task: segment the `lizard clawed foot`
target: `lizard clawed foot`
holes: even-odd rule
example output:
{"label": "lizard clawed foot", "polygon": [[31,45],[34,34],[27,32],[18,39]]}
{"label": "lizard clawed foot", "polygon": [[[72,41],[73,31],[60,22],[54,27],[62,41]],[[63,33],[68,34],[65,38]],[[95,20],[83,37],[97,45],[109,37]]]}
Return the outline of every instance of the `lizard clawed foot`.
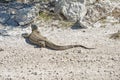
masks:
{"label": "lizard clawed foot", "polygon": [[45,48],[46,47],[45,42],[46,41],[38,41],[40,47],[41,46],[43,48]]}
{"label": "lizard clawed foot", "polygon": [[0,51],[4,51],[4,49],[0,48]]}

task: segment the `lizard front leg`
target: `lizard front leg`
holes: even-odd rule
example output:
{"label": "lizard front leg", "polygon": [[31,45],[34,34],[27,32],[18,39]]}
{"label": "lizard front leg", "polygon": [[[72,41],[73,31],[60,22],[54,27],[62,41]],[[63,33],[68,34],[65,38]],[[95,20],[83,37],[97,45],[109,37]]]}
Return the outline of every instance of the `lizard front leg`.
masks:
{"label": "lizard front leg", "polygon": [[46,41],[38,41],[38,45],[44,48],[46,47],[45,42]]}

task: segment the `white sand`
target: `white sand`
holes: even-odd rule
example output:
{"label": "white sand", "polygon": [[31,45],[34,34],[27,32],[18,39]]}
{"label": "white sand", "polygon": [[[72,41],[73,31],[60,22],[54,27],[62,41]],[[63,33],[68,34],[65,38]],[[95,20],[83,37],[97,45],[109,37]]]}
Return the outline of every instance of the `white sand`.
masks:
{"label": "white sand", "polygon": [[60,29],[48,27],[39,27],[39,31],[40,30],[42,35],[45,36],[51,41],[55,43],[60,45],[77,44],[81,44],[88,47],[93,47],[97,48],[93,50],[88,50],[81,48],[74,48],[66,50],[61,51],[57,51],[44,48],[34,48],[36,47],[27,43],[26,43],[25,39],[21,37],[21,34],[25,32],[29,32],[32,30],[29,28],[24,29],[16,28],[14,29],[9,31],[8,34],[10,34],[10,37],[4,37],[0,36],[0,48],[4,49],[5,50],[0,52],[0,80],[119,80],[120,78],[120,40],[113,40],[109,39],[110,34],[111,34],[120,30],[120,24],[113,26],[106,26],[105,28],[101,28],[81,29],[74,30],[70,29]]}

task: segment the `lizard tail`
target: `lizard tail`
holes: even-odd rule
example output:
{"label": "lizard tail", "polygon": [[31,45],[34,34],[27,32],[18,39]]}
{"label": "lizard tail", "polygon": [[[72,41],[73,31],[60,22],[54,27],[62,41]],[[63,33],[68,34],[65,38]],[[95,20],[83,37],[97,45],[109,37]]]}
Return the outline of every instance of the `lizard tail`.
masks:
{"label": "lizard tail", "polygon": [[50,47],[55,50],[64,50],[77,47],[81,47],[85,49],[96,49],[94,48],[90,48],[80,45],[71,45],[61,46],[55,45]]}
{"label": "lizard tail", "polygon": [[86,49],[96,49],[94,48],[89,48],[85,46],[81,45],[71,45],[71,47],[80,47]]}
{"label": "lizard tail", "polygon": [[71,45],[61,46],[54,44],[51,42],[47,42],[47,47],[48,47],[54,50],[64,50],[76,47],[81,47],[85,49],[96,49],[94,48],[89,48],[82,45]]}

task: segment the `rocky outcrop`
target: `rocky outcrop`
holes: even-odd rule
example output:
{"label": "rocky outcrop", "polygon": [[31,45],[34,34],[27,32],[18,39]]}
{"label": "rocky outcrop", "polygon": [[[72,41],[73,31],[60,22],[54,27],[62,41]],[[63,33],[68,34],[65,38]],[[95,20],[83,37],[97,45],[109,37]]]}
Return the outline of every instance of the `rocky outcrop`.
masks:
{"label": "rocky outcrop", "polygon": [[110,23],[115,22],[119,22],[120,20],[120,6],[119,8],[120,4],[119,3],[115,3],[111,2],[108,0],[104,1],[102,0],[100,1],[90,5],[87,5],[87,13],[84,18],[84,21],[88,23],[88,24],[92,24],[92,26],[98,26],[98,24],[100,24],[99,27],[103,25],[102,24],[110,22]]}
{"label": "rocky outcrop", "polygon": [[25,25],[29,24],[34,21],[40,12],[46,11],[56,13],[57,15],[60,14],[60,16],[64,19],[71,21],[79,21],[85,24],[87,24],[87,26],[92,26],[98,22],[105,19],[112,20],[113,20],[114,23],[116,19],[118,23],[119,22],[120,22],[120,6],[119,2],[120,0],[115,1],[107,0],[74,0],[47,0],[46,2],[39,0],[16,0],[19,1],[27,1],[27,3],[17,2],[7,3],[9,4],[0,3],[0,23],[2,24],[14,26]]}
{"label": "rocky outcrop", "polygon": [[11,2],[6,4],[2,3],[0,3],[0,23],[2,24],[14,26],[19,26],[19,25],[21,26],[29,24],[35,20],[39,13],[39,12],[46,11],[44,10],[49,11],[53,11],[54,9],[52,8],[56,6],[54,6],[55,4],[55,2],[53,0],[45,2],[43,1],[37,0],[30,2],[30,0],[25,0],[26,1],[29,3],[19,2],[24,0],[21,0],[17,0],[17,2]]}
{"label": "rocky outcrop", "polygon": [[34,21],[35,17],[38,15],[39,11],[39,9],[35,6],[30,6],[28,7],[27,7],[20,9],[16,12],[16,14],[14,18],[15,21],[18,22],[19,25],[25,25],[30,23]]}
{"label": "rocky outcrop", "polygon": [[36,5],[32,5],[31,3],[31,5],[19,3],[14,2],[12,3],[6,4],[0,3],[1,4],[0,7],[0,23],[13,26],[24,25],[28,24],[32,21],[33,21],[35,17],[36,17],[39,12],[39,10]]}
{"label": "rocky outcrop", "polygon": [[87,11],[86,10],[85,4],[86,0],[76,0],[78,1],[72,0],[58,0],[60,1],[56,2],[55,12],[58,13],[59,13],[65,16],[67,20],[74,21],[76,21],[80,19],[81,20],[82,20]]}

